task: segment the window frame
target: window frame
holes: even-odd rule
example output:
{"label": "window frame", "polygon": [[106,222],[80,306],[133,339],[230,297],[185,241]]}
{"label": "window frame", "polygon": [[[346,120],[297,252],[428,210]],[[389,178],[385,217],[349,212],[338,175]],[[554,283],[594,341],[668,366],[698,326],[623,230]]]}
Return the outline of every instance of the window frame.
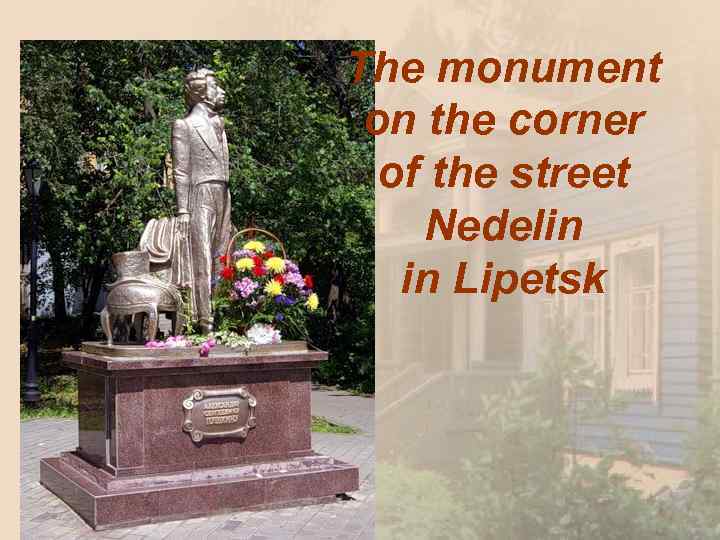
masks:
{"label": "window frame", "polygon": [[[606,259],[605,252],[607,247],[602,243],[594,243],[580,248],[572,249],[562,254],[562,259],[561,263],[563,268],[567,268],[574,263],[594,260],[598,260],[601,267],[604,267]],[[599,325],[600,347],[599,358],[597,361],[598,367],[604,371],[606,368],[606,356],[607,352],[605,331],[606,329],[607,310],[606,299],[608,288],[606,283],[605,293],[586,293],[591,296],[599,298]],[[563,314],[566,318],[570,316],[569,310],[571,306],[567,299],[563,297]],[[579,291],[578,296],[582,299],[586,294]]]}
{"label": "window frame", "polygon": [[[646,286],[639,287],[634,290],[630,291],[629,307],[628,311],[629,317],[629,329],[635,328],[632,322],[632,317],[634,309],[632,302],[632,294],[641,293],[646,297],[646,302],[642,309],[647,310],[647,298],[649,297],[653,299],[651,308],[654,315],[655,304],[658,302],[654,296],[649,296],[648,293],[653,292],[654,287],[651,284]],[[628,376],[637,375],[644,375],[651,374],[653,371],[652,366],[644,369],[634,369],[632,366],[632,360],[631,343],[628,343],[628,347],[627,372]],[[646,360],[643,364],[648,365],[652,363]]]}
{"label": "window frame", "polygon": [[[659,401],[661,378],[662,301],[661,296],[662,275],[661,271],[662,247],[660,226],[640,229],[605,239],[589,239],[580,246],[563,251],[556,249],[551,252],[530,253],[523,260],[523,268],[544,267],[557,261],[563,271],[574,263],[598,259],[600,266],[608,268],[609,276],[605,283],[605,292],[600,294],[599,323],[600,338],[599,369],[604,371],[612,369],[611,391],[649,392],[655,404]],[[652,309],[653,347],[648,370],[629,370],[629,353],[625,353],[625,369],[620,378],[614,368],[618,351],[618,311],[621,307],[619,293],[618,257],[650,246],[653,254],[654,280],[650,285],[654,298]],[[523,301],[523,370],[537,368],[537,343],[531,343],[528,328],[531,305],[538,300],[525,295]],[[570,304],[562,294],[555,294],[555,309],[565,317],[569,315]],[[629,305],[627,317],[631,316]],[[628,340],[624,345],[629,348]]]}
{"label": "window frame", "polygon": [[[522,304],[523,316],[522,336],[523,342],[523,357],[522,361],[523,371],[534,371],[538,366],[538,359],[539,351],[536,343],[531,347],[529,341],[537,336],[532,334],[530,328],[534,328],[533,332],[539,332],[537,325],[531,325],[527,323],[531,317],[536,317],[538,307],[546,297],[550,298],[554,315],[559,312],[560,306],[560,301],[559,294],[549,295],[543,292],[532,295],[523,294],[523,300]],[[558,252],[553,252],[527,257],[523,261],[524,270],[533,269],[546,268],[554,263],[560,263],[560,258],[561,254]]]}
{"label": "window frame", "polygon": [[[608,363],[612,370],[612,391],[644,392],[650,391],[653,401],[658,401],[660,389],[661,329],[661,272],[660,233],[656,231],[610,242],[609,249],[611,280],[609,317],[610,341]],[[654,278],[653,283],[647,286],[651,288],[654,296],[653,309],[653,352],[650,359],[651,368],[647,370],[630,370],[630,362],[629,353],[630,341],[625,338],[625,343],[618,342],[626,336],[619,335],[618,328],[619,322],[618,317],[623,299],[620,295],[620,257],[647,248],[652,249]],[[624,358],[617,358],[624,349]],[[630,306],[626,317],[631,315]],[[619,360],[625,363],[618,366]]]}

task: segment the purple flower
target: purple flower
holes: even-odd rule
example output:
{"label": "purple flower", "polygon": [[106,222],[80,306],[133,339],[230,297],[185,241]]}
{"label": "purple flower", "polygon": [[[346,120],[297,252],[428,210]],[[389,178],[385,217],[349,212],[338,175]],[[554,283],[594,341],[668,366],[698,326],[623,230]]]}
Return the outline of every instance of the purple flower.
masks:
{"label": "purple flower", "polygon": [[247,257],[252,257],[257,254],[253,251],[242,249],[244,250],[238,250],[232,253],[233,258],[237,259]]}
{"label": "purple flower", "polygon": [[284,280],[286,284],[291,284],[298,288],[298,290],[303,290],[305,286],[304,280],[302,276],[299,272],[289,272],[284,275]]}
{"label": "purple flower", "polygon": [[216,341],[214,338],[210,338],[201,344],[199,353],[201,357],[208,357],[211,349],[216,346]]}
{"label": "purple flower", "polygon": [[168,337],[165,341],[159,340],[154,340],[146,342],[145,345],[146,348],[171,348],[188,347],[192,344],[182,335],[172,336]]}
{"label": "purple flower", "polygon": [[275,317],[275,320],[279,322],[282,322],[284,319],[285,318],[283,314],[281,313],[277,313]]}
{"label": "purple flower", "polygon": [[234,285],[235,290],[237,290],[242,298],[246,298],[250,296],[259,286],[257,282],[245,276],[243,279],[235,282]]}
{"label": "purple flower", "polygon": [[293,305],[296,302],[293,299],[283,294],[282,294],[275,296],[274,300],[276,304],[280,305],[289,306]]}
{"label": "purple flower", "polygon": [[292,273],[299,273],[299,268],[296,263],[288,259],[284,260],[287,272]]}

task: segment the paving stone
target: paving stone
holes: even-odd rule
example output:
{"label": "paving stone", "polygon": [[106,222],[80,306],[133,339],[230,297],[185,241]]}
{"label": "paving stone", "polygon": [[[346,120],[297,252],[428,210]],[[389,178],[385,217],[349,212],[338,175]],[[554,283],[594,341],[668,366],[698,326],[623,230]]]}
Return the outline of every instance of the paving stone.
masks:
{"label": "paving stone", "polygon": [[313,433],[313,448],[317,451],[360,466],[360,490],[350,495],[351,499],[328,504],[287,508],[265,511],[243,512],[96,532],[89,527],[60,500],[39,484],[39,460],[75,448],[77,444],[77,421],[73,419],[38,419],[21,423],[22,454],[21,473],[21,539],[26,540],[82,540],[86,539],[101,540],[177,539],[188,538],[198,539],[271,540],[298,538],[352,540],[373,538],[374,516],[374,400],[326,388],[315,388],[312,393],[312,412],[331,421],[357,427],[361,432],[353,435]]}

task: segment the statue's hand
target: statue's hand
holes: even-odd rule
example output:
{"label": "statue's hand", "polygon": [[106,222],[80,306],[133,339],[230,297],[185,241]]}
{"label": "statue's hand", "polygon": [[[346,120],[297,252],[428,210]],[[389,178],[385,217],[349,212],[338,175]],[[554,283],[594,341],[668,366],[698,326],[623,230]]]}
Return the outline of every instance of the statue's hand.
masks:
{"label": "statue's hand", "polygon": [[189,224],[190,214],[186,213],[178,215],[176,219],[176,225],[177,231],[181,236],[183,238],[187,238],[189,231]]}

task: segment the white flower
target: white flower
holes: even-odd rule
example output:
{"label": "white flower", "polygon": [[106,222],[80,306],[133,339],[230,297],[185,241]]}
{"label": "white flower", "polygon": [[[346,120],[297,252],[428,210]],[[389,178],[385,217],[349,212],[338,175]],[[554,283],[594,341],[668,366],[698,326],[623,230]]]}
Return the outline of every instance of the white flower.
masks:
{"label": "white flower", "polygon": [[261,345],[277,343],[281,343],[281,335],[279,330],[275,329],[272,325],[260,323],[255,323],[246,333],[246,337],[252,342],[257,345]]}

